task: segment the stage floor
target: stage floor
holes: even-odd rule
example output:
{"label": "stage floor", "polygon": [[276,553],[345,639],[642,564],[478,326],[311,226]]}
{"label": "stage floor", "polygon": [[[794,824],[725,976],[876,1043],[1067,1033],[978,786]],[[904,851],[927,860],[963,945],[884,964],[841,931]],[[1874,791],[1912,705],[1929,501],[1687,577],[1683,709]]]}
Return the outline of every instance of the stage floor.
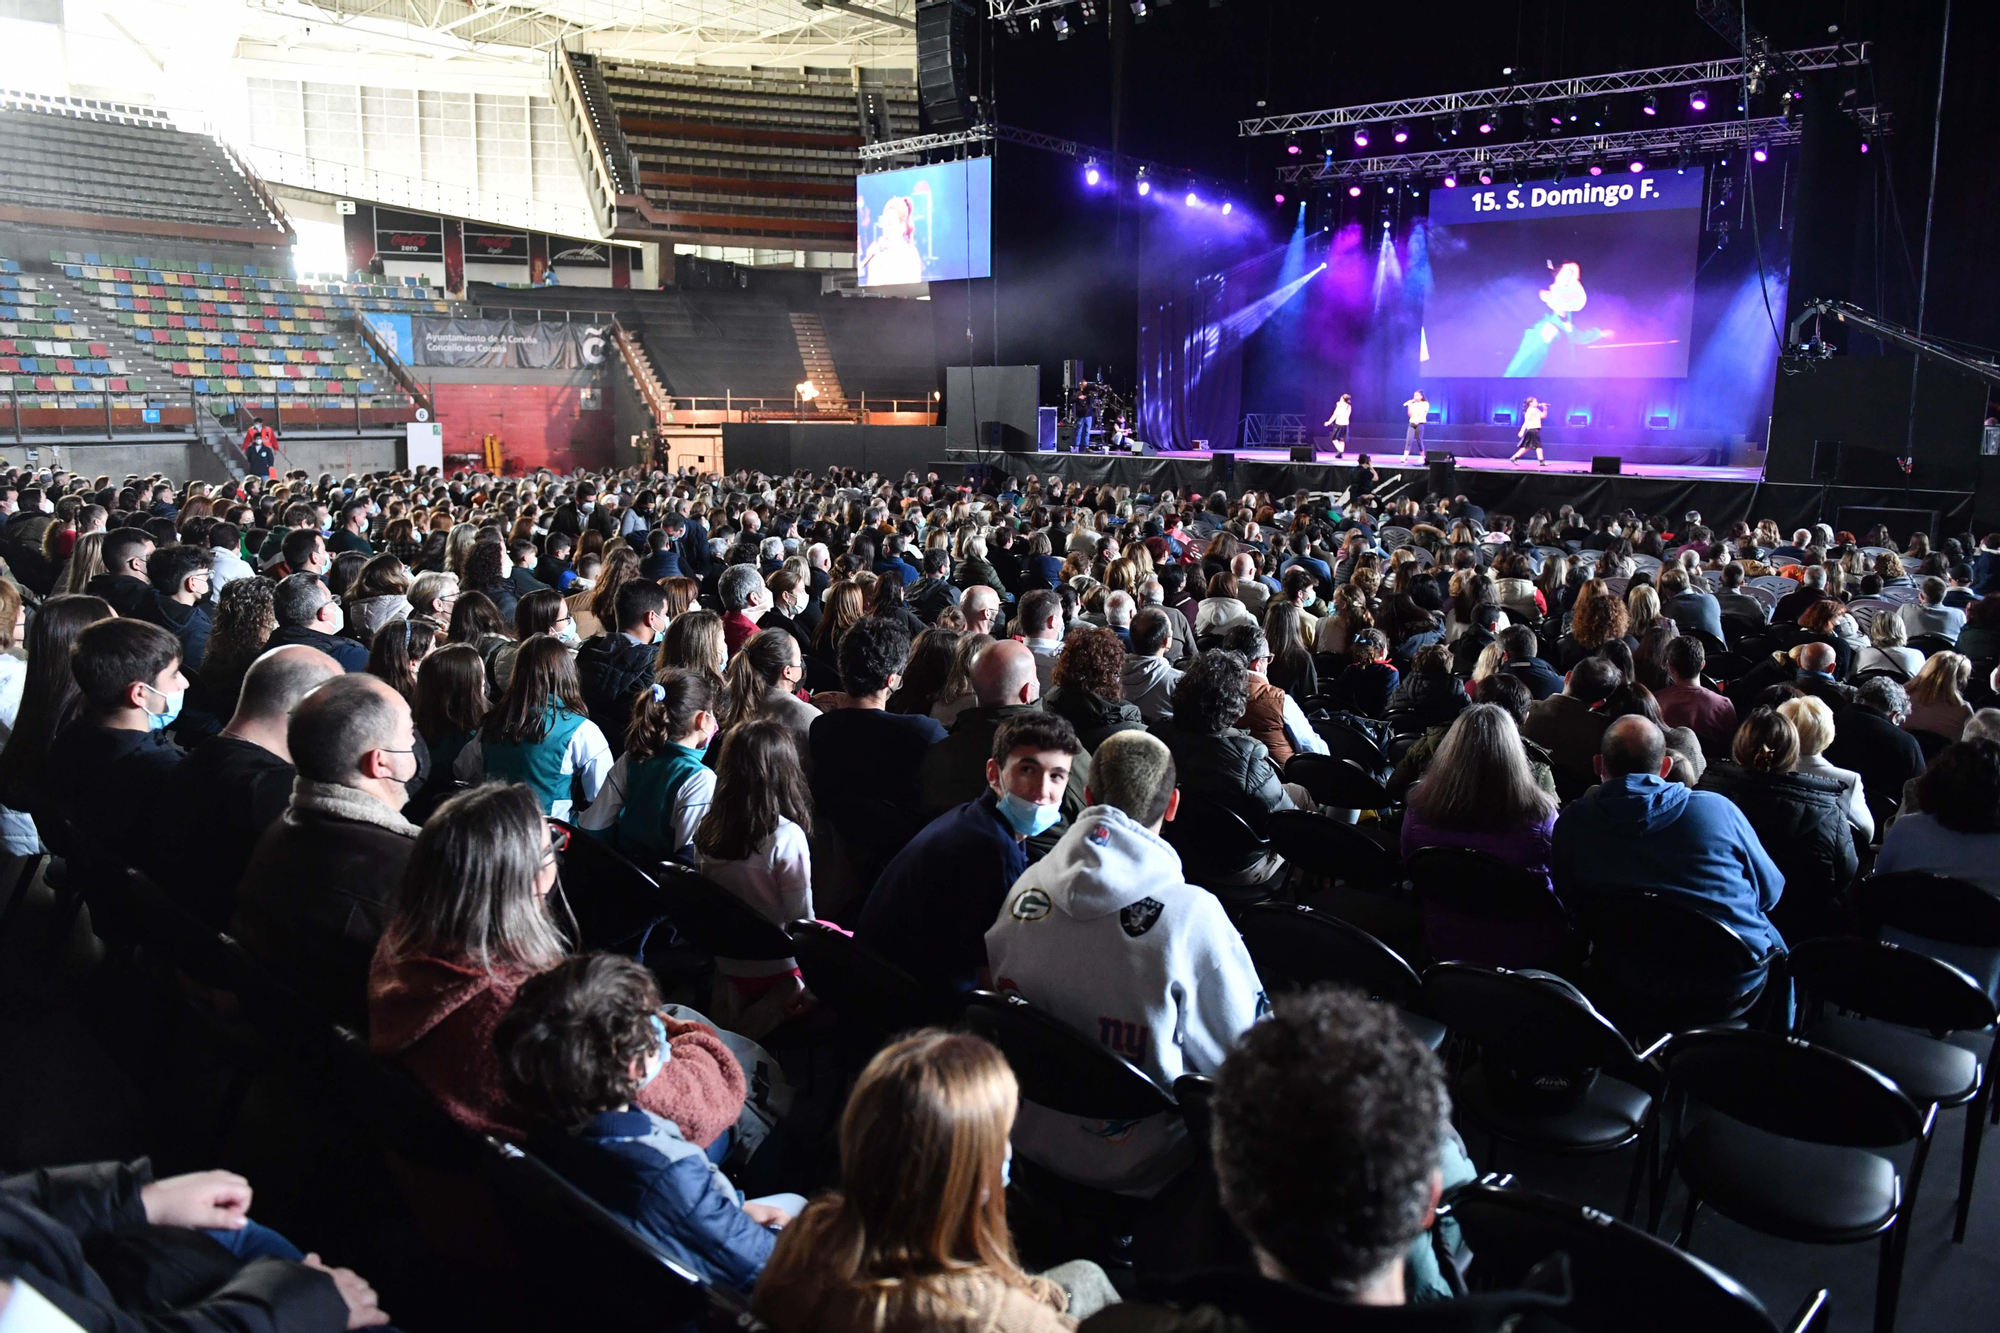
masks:
{"label": "stage floor", "polygon": [[[1624,463],[1618,476],[1691,481],[1756,482],[1762,479],[1762,468],[1717,466]],[[1456,469],[1460,472],[1486,472],[1523,475],[1595,475],[1588,462],[1551,460],[1539,465],[1532,461],[1510,462],[1504,459],[1456,456]],[[1397,454],[1370,454],[1372,464],[1379,472],[1422,470],[1425,465],[1413,456],[1406,458]],[[1289,450],[1277,449],[1236,450],[1236,459],[1283,463],[1291,462]],[[1358,455],[1352,449],[1343,457],[1324,450],[1315,452],[1313,463],[1329,466],[1352,466]],[[1143,455],[1171,460],[1203,461],[1213,458],[1213,451],[1171,451]]]}

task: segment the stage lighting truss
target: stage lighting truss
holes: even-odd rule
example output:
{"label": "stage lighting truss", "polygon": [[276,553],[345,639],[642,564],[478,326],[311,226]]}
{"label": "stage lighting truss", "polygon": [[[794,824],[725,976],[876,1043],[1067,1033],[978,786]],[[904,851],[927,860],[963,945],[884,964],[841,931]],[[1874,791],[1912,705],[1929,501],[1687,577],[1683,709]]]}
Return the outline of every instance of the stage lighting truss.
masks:
{"label": "stage lighting truss", "polygon": [[1480,145],[1343,161],[1332,167],[1309,161],[1281,168],[1277,174],[1282,182],[1308,182],[1332,179],[1440,178],[1449,174],[1464,178],[1478,175],[1482,169],[1503,174],[1517,172],[1526,177],[1563,171],[1580,172],[1595,164],[1613,163],[1622,171],[1635,159],[1654,166],[1703,157],[1758,141],[1774,148],[1797,143],[1802,132],[1779,116],[1748,121],[1732,121],[1681,127],[1655,127],[1622,133]]}
{"label": "stage lighting truss", "polygon": [[[1788,73],[1860,66],[1870,61],[1870,43],[1850,42],[1781,53],[1763,53],[1751,61],[1735,58],[1544,82],[1526,83],[1435,96],[1239,120],[1239,136],[1254,137],[1469,112],[1481,116],[1481,122],[1505,108],[1534,106],[1543,102],[1567,103],[1572,100],[1713,84],[1740,86],[1747,66],[1761,62],[1768,67],[1779,61]],[[997,18],[1005,10],[1024,13],[1036,0],[989,0],[989,12]]]}
{"label": "stage lighting truss", "polygon": [[1192,173],[1185,168],[1115,153],[1091,145],[1006,125],[981,125],[959,132],[916,136],[861,145],[856,151],[864,174],[910,166],[927,158],[944,161],[944,155],[964,156],[1002,141],[1074,158],[1088,182],[1088,174],[1095,170],[1104,186],[1116,187],[1127,181],[1148,185],[1164,181],[1184,181],[1184,189],[1206,200],[1227,201],[1241,186]]}

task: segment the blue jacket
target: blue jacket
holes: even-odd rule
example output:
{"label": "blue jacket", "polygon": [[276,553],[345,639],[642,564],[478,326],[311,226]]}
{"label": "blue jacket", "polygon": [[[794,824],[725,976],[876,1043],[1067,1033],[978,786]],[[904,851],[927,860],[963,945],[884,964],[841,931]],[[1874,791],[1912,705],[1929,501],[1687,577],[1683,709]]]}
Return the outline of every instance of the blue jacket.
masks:
{"label": "blue jacket", "polygon": [[699,1147],[685,1140],[676,1124],[643,1109],[603,1112],[576,1132],[541,1131],[529,1146],[560,1175],[665,1249],[675,1260],[705,1281],[748,1295],[775,1247],[775,1234],[742,1211],[743,1197]]}
{"label": "blue jacket", "polygon": [[953,808],[930,823],[892,858],[869,894],[856,930],[856,939],[922,980],[960,992],[974,988],[986,959],[984,936],[995,920],[1010,888],[1026,869],[1026,851],[998,815],[996,798],[990,789],[976,799]]}
{"label": "blue jacket", "polygon": [[1652,776],[1634,774],[1611,778],[1574,801],[1559,817],[1553,834],[1552,869],[1556,895],[1572,908],[1594,896],[1652,890],[1683,895],[1697,908],[1734,928],[1760,954],[1783,949],[1782,937],[1766,916],[1783,894],[1784,879],[1741,811],[1725,797]]}

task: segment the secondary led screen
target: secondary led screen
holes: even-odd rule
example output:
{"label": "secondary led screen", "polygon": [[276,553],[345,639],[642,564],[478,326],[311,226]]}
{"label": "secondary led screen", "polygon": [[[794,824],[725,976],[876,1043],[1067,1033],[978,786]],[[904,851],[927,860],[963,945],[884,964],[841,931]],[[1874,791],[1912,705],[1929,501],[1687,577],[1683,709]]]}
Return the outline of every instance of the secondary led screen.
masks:
{"label": "secondary led screen", "polygon": [[982,157],[858,176],[857,181],[857,258],[860,286],[867,287],[991,277],[991,159]]}

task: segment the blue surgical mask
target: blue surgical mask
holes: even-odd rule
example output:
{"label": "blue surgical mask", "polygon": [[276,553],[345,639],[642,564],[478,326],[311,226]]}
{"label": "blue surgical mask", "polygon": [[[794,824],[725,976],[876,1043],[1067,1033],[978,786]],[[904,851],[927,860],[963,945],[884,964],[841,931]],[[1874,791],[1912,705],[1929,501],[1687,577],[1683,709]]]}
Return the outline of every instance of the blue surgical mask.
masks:
{"label": "blue surgical mask", "polygon": [[160,691],[149,685],[143,687],[150,693],[160,695],[166,706],[164,711],[157,713],[147,710],[149,730],[154,731],[164,730],[176,719],[182,710],[185,694],[184,690],[166,693]]}
{"label": "blue surgical mask", "polygon": [[1060,805],[1045,805],[1029,802],[1008,790],[998,794],[997,808],[1002,818],[1018,836],[1033,837],[1047,830],[1060,820]]}

